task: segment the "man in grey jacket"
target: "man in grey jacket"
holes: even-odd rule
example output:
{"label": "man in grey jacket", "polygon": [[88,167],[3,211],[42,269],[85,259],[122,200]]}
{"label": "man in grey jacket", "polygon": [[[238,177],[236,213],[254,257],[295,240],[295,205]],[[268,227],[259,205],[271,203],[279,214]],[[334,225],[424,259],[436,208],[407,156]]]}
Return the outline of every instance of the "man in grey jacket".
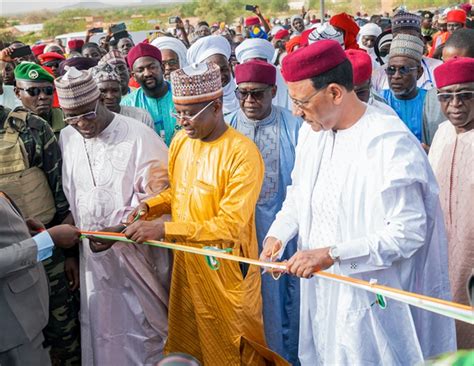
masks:
{"label": "man in grey jacket", "polygon": [[[24,220],[19,210],[15,205],[4,193],[0,192],[0,339],[0,365],[50,365],[49,353],[43,347],[42,343],[44,339],[42,332],[48,321],[48,299],[49,287],[46,275],[41,261],[51,256],[54,245],[64,248],[69,248],[79,242],[80,231],[72,225],[59,225],[47,230],[39,221],[32,219]],[[39,233],[32,238],[32,233]]]}

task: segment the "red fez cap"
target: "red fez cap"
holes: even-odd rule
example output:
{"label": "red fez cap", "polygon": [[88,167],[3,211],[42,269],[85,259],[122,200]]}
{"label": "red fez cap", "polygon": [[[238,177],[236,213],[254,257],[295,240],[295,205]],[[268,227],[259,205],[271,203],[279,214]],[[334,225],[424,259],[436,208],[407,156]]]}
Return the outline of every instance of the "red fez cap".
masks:
{"label": "red fez cap", "polygon": [[300,47],[304,47],[308,46],[309,42],[309,36],[315,29],[316,28],[311,28],[302,32],[301,37],[300,43]]}
{"label": "red fez cap", "polygon": [[54,60],[65,60],[65,57],[55,52],[48,52],[38,56],[38,57],[41,63],[41,64]]}
{"label": "red fez cap", "polygon": [[69,41],[68,40],[67,46],[68,44],[68,48],[72,51],[79,51],[81,50],[83,45],[84,45],[84,40],[80,39],[73,39]]}
{"label": "red fez cap", "polygon": [[467,13],[470,13],[472,9],[472,5],[468,3],[463,3],[465,4],[461,4],[459,7]]}
{"label": "red fez cap", "polygon": [[283,59],[282,66],[282,73],[286,82],[294,82],[311,78],[324,73],[332,69],[348,59],[344,51],[338,42],[333,40],[321,40],[310,45],[299,49],[288,55]]}
{"label": "red fez cap", "polygon": [[367,81],[371,78],[372,70],[372,59],[365,51],[359,50],[350,49],[345,51],[347,57],[352,64],[353,72],[353,85],[361,85]]}
{"label": "red fez cap", "polygon": [[37,57],[42,54],[43,54],[44,50],[46,46],[46,44],[38,44],[40,45],[35,45],[31,47],[31,49],[34,55]]}
{"label": "red fez cap", "polygon": [[465,11],[461,9],[453,9],[447,13],[447,22],[455,22],[465,24],[466,22],[466,18],[467,16]]}
{"label": "red fez cap", "polygon": [[437,87],[440,88],[451,85],[467,83],[474,82],[474,58],[466,57],[456,57],[449,60],[434,69],[434,74],[436,82]]}
{"label": "red fez cap", "polygon": [[130,68],[133,68],[133,64],[138,58],[145,57],[151,57],[157,59],[161,64],[162,56],[160,50],[156,47],[149,44],[143,43],[139,43],[130,50],[127,56],[127,61]]}
{"label": "red fez cap", "polygon": [[259,25],[260,24],[260,20],[258,16],[250,16],[252,17],[247,17],[245,20],[245,26]]}
{"label": "red fez cap", "polygon": [[279,40],[280,40],[289,36],[289,31],[285,29],[281,29],[275,34],[274,39]]}
{"label": "red fez cap", "polygon": [[236,65],[235,70],[235,75],[236,83],[238,84],[246,82],[254,82],[261,83],[269,85],[275,85],[276,81],[276,68],[271,64],[267,62],[260,60],[254,60],[243,63]]}

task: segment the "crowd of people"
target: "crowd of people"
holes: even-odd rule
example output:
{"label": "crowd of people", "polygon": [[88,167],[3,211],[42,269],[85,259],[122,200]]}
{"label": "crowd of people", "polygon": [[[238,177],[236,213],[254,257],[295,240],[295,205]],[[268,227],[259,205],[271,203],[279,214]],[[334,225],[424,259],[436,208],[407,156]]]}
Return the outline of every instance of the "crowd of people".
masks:
{"label": "crowd of people", "polygon": [[[235,25],[184,22],[178,18],[173,32],[159,31],[139,44],[125,31],[107,33],[95,44],[91,29],[84,38],[26,45],[18,41],[0,46],[0,365],[320,365],[418,364],[457,352],[458,362],[473,362],[474,326],[394,301],[383,307],[371,293],[312,275],[322,270],[466,305],[472,301],[474,254],[474,29],[469,3],[442,10],[410,12],[399,8],[390,16],[339,13],[320,20],[304,11],[285,20],[265,18],[257,5],[253,15]],[[257,266],[222,259],[218,264],[205,256],[142,244],[150,239],[208,249],[266,262],[284,262],[287,270],[263,270]],[[129,242],[107,239],[91,232],[121,233]]]}

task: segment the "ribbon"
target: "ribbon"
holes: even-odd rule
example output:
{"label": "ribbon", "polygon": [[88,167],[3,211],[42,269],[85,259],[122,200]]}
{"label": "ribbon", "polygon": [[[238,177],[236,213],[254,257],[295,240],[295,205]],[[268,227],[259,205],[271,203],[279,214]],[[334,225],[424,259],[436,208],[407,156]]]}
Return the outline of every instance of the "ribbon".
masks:
{"label": "ribbon", "polygon": [[[348,285],[374,293],[376,296],[376,303],[382,308],[386,307],[385,297],[432,312],[448,317],[472,324],[474,324],[474,309],[468,306],[448,301],[377,284],[375,280],[370,282],[337,274],[322,271],[312,274],[320,278]],[[142,244],[158,247],[200,255],[207,257],[223,259],[245,263],[261,267],[270,271],[273,270],[286,271],[286,264],[279,262],[266,262],[244,257],[237,256],[230,254],[225,250],[214,248],[212,250],[204,248],[197,248],[185,245],[152,240],[148,240]],[[131,240],[126,238],[124,234],[118,233],[81,231],[82,237],[86,237],[94,236],[98,238],[133,243],[137,244]]]}

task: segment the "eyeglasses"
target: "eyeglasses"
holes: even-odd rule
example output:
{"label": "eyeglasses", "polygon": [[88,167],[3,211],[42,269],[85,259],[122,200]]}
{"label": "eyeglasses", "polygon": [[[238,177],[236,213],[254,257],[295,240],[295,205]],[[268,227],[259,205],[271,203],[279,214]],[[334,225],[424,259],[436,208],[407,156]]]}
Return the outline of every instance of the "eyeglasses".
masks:
{"label": "eyeglasses", "polygon": [[42,92],[47,95],[49,96],[53,95],[54,91],[54,87],[50,86],[46,86],[48,87],[39,87],[21,88],[18,87],[17,89],[24,91],[25,91],[31,96],[38,96]]}
{"label": "eyeglasses", "polygon": [[463,103],[472,99],[473,99],[474,95],[474,91],[459,91],[461,92],[447,93],[439,93],[438,92],[437,97],[440,103],[449,103],[453,101],[455,97],[457,97],[459,101]]}
{"label": "eyeglasses", "polygon": [[171,114],[175,119],[179,120],[183,120],[187,122],[191,122],[195,119],[205,110],[216,101],[214,100],[210,102],[203,108],[195,114],[193,115],[188,115],[175,113],[171,113]]}
{"label": "eyeglasses", "polygon": [[418,70],[418,67],[412,67],[404,66],[400,67],[390,66],[386,68],[385,71],[388,76],[391,76],[395,75],[397,71],[403,76],[410,74],[413,71]]}
{"label": "eyeglasses", "polygon": [[235,91],[235,94],[238,99],[243,101],[247,99],[249,95],[255,100],[262,100],[265,94],[265,91],[269,89],[271,87],[267,87],[265,88],[256,89],[250,90],[241,90],[237,88]]}
{"label": "eyeglasses", "polygon": [[317,90],[309,96],[303,100],[298,100],[290,97],[293,103],[296,107],[300,108],[307,104],[310,100],[320,92],[326,89],[327,88],[325,88]]}
{"label": "eyeglasses", "polygon": [[168,66],[170,67],[179,66],[179,60],[173,59],[166,61],[163,60],[162,63],[163,66]]}
{"label": "eyeglasses", "polygon": [[97,108],[99,104],[99,101],[97,101],[94,111],[91,111],[80,115],[69,117],[64,118],[64,122],[71,125],[77,124],[80,120],[84,119],[89,121],[93,120],[97,118]]}

